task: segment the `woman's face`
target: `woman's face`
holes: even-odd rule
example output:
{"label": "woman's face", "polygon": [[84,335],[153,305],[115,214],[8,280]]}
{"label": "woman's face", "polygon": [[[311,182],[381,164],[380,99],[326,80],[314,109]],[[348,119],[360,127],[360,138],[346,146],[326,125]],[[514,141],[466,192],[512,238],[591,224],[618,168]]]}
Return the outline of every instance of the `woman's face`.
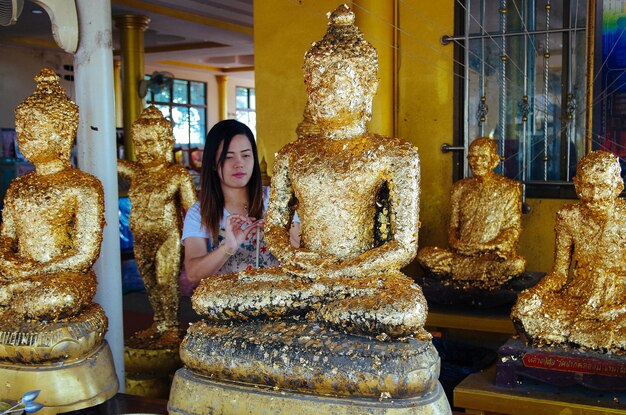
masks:
{"label": "woman's face", "polygon": [[246,187],[252,175],[254,164],[254,157],[251,144],[246,135],[242,134],[238,134],[233,137],[227,150],[226,157],[222,165],[219,165],[219,157],[223,150],[223,140],[218,147],[216,157],[216,162],[218,174],[221,181],[222,188],[226,187],[231,188],[239,188]]}

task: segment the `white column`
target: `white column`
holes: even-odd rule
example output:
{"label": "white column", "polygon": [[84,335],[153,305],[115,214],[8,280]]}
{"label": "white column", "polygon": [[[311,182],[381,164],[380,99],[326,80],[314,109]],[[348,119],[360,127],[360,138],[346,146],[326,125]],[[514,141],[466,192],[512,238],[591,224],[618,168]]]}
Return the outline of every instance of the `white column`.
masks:
{"label": "white column", "polygon": [[123,358],[124,352],[122,309],[122,293],[119,236],[117,172],[116,171],[117,155],[115,139],[115,124],[111,13],[111,0],[78,0],[77,5],[79,28],[79,46],[74,58],[76,101],[80,108],[80,123],[77,137],[78,153],[78,163],[81,170],[91,173],[100,179],[104,187],[105,199],[105,215],[106,223],[100,257],[94,266],[98,279],[98,288],[95,300],[104,308],[109,320],[109,326],[106,338],[111,348],[120,385],[120,392],[124,392],[125,379]]}

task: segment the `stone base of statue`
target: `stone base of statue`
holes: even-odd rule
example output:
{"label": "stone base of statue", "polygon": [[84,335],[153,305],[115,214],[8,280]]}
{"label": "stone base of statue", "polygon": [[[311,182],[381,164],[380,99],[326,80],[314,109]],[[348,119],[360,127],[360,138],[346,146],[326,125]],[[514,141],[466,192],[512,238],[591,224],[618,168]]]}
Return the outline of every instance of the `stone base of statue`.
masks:
{"label": "stone base of statue", "polygon": [[114,396],[118,389],[118,383],[109,346],[103,338],[107,328],[107,318],[101,307],[96,304],[91,304],[78,315],[61,321],[53,322],[45,322],[21,319],[14,315],[0,314],[0,394],[0,398],[17,401],[27,391],[39,389],[41,393],[37,400],[46,407],[38,413],[45,414],[54,414],[94,406]]}
{"label": "stone base of statue", "polygon": [[182,364],[179,356],[179,352],[178,348],[171,349],[139,349],[126,346],[124,356],[126,375],[125,385],[127,394],[156,398],[161,398],[168,399],[172,378],[177,369],[181,368]]}
{"label": "stone base of statue", "polygon": [[511,279],[504,284],[498,287],[487,289],[477,287],[472,285],[471,281],[460,281],[432,274],[428,274],[422,277],[416,278],[416,282],[420,285],[428,303],[433,303],[445,305],[462,305],[477,308],[491,308],[503,306],[511,306],[516,302],[518,294],[522,291],[531,287],[538,283],[545,274],[537,272],[526,272],[519,277]]}
{"label": "stone base of statue", "polygon": [[496,385],[503,387],[514,387],[520,378],[529,378],[560,387],[579,385],[598,390],[626,390],[626,356],[611,354],[565,346],[549,346],[537,347],[527,346],[521,339],[511,339],[499,349],[499,362],[496,366]]}
{"label": "stone base of statue", "polygon": [[[431,342],[412,339],[389,341],[339,333],[312,321],[256,321],[233,324],[209,324],[201,321],[191,326],[181,346],[181,358],[186,367],[178,371],[174,378],[168,407],[170,414],[233,414],[237,413],[312,414],[328,413],[341,414],[354,414],[374,411],[381,414],[450,414],[450,407],[438,381],[440,364],[439,357]],[[190,395],[199,399],[187,399]]]}
{"label": "stone base of statue", "polygon": [[182,333],[178,330],[157,331],[155,323],[150,328],[137,332],[126,341],[124,357],[126,374],[126,393],[147,397],[168,399],[173,374],[182,366],[179,354],[179,348],[182,337]]}
{"label": "stone base of statue", "polygon": [[110,349],[105,340],[95,351],[77,360],[43,364],[20,364],[0,362],[0,398],[17,401],[27,391],[38,389],[42,391],[36,401],[46,406],[36,413],[43,415],[49,415],[67,412],[95,406],[113,397],[117,392],[119,386]]}

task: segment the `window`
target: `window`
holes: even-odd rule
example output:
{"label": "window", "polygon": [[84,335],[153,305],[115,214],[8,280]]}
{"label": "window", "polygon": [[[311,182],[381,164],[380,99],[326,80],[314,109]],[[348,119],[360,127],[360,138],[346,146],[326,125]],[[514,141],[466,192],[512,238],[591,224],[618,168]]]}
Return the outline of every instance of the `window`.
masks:
{"label": "window", "polygon": [[[555,196],[555,189],[562,195],[573,195],[571,184],[577,162],[585,153],[585,114],[586,24],[587,2],[582,0],[467,0],[457,2],[457,20],[461,36],[447,38],[456,42],[457,84],[456,105],[459,136],[465,149],[475,137],[490,136],[498,142],[501,159],[497,172],[523,182],[532,196]],[[463,177],[470,175],[467,161],[463,158],[457,175]],[[597,148],[600,140],[594,139]]]}
{"label": "window", "polygon": [[247,125],[252,131],[256,138],[256,119],[255,92],[254,88],[242,87],[236,87],[236,119]]}
{"label": "window", "polygon": [[[206,83],[202,82],[178,79],[174,79],[170,82],[161,82],[156,86],[149,87],[145,98],[147,105],[153,104],[161,111],[166,118],[173,122],[173,128],[176,141],[176,147],[183,147],[188,149],[204,146],[206,131],[206,116],[207,102]],[[146,76],[146,80],[150,80],[150,76]]]}

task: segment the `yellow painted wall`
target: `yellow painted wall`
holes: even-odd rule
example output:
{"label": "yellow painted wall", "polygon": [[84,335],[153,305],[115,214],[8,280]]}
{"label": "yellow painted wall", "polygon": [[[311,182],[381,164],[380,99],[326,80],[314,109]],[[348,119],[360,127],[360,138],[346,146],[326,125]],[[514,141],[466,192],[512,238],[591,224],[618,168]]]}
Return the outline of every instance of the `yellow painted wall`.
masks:
{"label": "yellow painted wall", "polygon": [[260,157],[264,156],[268,164],[268,171],[271,175],[275,153],[282,147],[296,138],[295,129],[302,118],[306,97],[302,68],[304,54],[314,41],[321,39],[326,30],[327,24],[326,12],[334,10],[340,3],[336,0],[277,0],[273,1],[254,1],[255,76],[257,113],[257,135]]}
{"label": "yellow painted wall", "polygon": [[[452,184],[452,154],[442,154],[440,148],[443,143],[453,143],[453,46],[443,46],[440,42],[442,34],[453,34],[454,2],[427,2],[419,0],[403,0],[399,3],[398,136],[416,144],[420,150],[422,178],[420,246],[445,244],[448,224],[449,194]],[[325,14],[338,6],[341,2],[324,0],[283,0],[270,2],[254,2],[255,55],[257,106],[257,127],[260,152],[265,155],[270,173],[274,153],[287,143],[295,139],[295,128],[301,120],[306,99],[301,68],[304,54],[313,41],[319,40],[325,32],[327,21]],[[527,257],[529,271],[548,271],[552,262],[554,239],[553,227],[556,211],[567,201],[543,199],[528,199],[532,212],[523,218],[524,231],[521,240],[521,253]],[[406,270],[412,276],[420,270],[415,263]],[[381,19],[380,24],[390,24]]]}

